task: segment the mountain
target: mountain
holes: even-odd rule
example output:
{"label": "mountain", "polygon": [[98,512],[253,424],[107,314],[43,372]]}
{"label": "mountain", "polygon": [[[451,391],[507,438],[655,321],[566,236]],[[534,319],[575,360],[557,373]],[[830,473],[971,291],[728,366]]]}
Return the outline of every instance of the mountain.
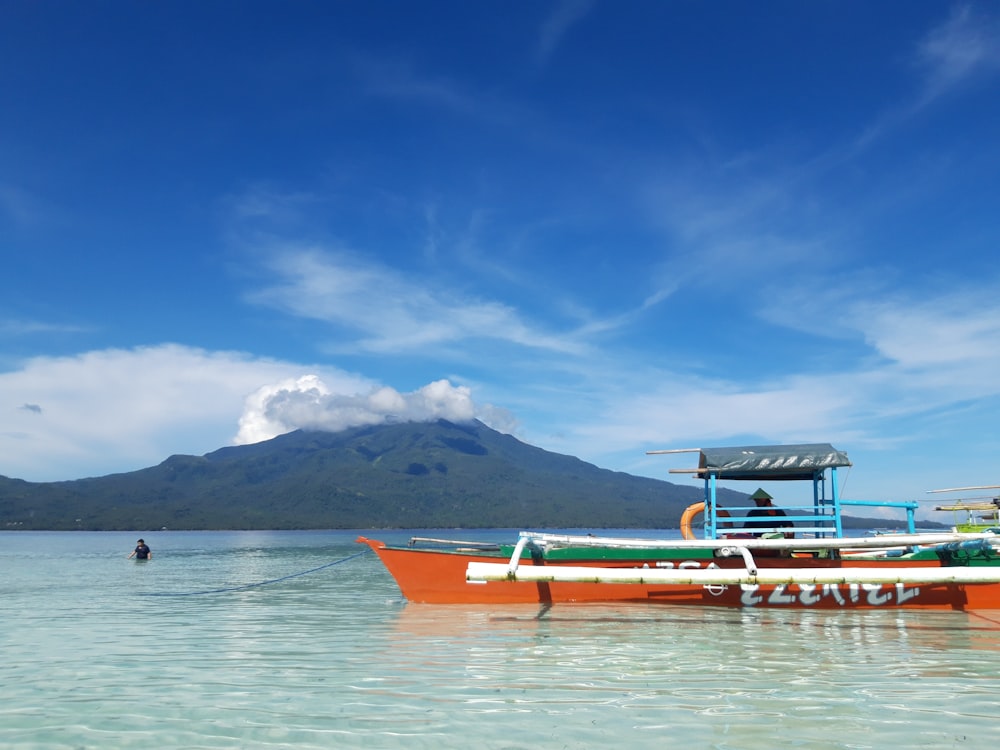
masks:
{"label": "mountain", "polygon": [[[128,473],[54,483],[32,483],[0,476],[0,529],[70,530],[416,528],[677,528],[684,508],[703,499],[701,486],[685,486],[598,468],[577,458],[545,451],[493,430],[479,422],[457,424],[441,420],[434,423],[405,423],[354,428],[336,433],[297,431],[257,444],[224,448],[202,456],[174,455],[157,466]],[[883,519],[844,518],[845,526],[856,528],[899,528]],[[720,488],[718,496],[722,505],[748,505],[747,494]]]}
{"label": "mountain", "polygon": [[[202,456],[174,455],[159,465],[133,472],[64,482],[32,483],[0,476],[0,529],[103,530],[128,529],[219,529],[518,527],[545,528],[677,528],[684,507],[701,499],[701,489],[598,468],[573,457],[552,453],[526,444],[479,423],[459,424],[442,421],[434,423],[407,423],[353,428],[338,433],[296,431],[258,444],[224,448]],[[746,496],[732,491],[732,500]]]}

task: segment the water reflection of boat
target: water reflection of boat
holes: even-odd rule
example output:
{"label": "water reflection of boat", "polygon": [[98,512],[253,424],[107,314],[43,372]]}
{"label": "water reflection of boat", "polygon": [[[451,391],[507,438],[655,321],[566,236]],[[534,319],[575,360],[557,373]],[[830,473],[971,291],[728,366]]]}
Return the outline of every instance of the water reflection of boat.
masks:
{"label": "water reflection of boat", "polygon": [[[825,443],[804,445],[700,449],[698,468],[670,470],[704,479],[704,539],[650,539],[580,536],[522,531],[516,543],[494,544],[414,537],[407,546],[391,546],[373,539],[358,538],[375,551],[409,601],[435,603],[655,602],[681,605],[823,609],[906,608],[961,610],[1000,609],[1000,537],[991,533],[916,533],[914,517],[917,502],[849,501],[840,498],[836,469],[852,465],[846,454]],[[811,482],[811,500],[801,505],[783,505],[784,515],[748,532],[735,526],[753,507],[718,507],[718,482],[731,480],[760,482],[801,480]],[[896,509],[906,513],[907,533],[857,537],[844,536],[842,511],[847,506]]]}
{"label": "water reflection of boat", "polygon": [[628,602],[577,603],[570,605],[532,604],[511,604],[499,609],[491,604],[459,604],[437,605],[407,602],[393,616],[393,632],[409,641],[421,642],[424,650],[428,641],[452,644],[470,640],[481,646],[486,638],[497,639],[517,635],[585,634],[642,631],[690,633],[692,629],[733,626],[802,632],[821,631],[825,640],[835,637],[861,637],[871,640],[886,634],[905,635],[909,640],[940,649],[953,642],[962,648],[976,648],[1000,652],[1000,612],[939,612],[908,610],[871,610],[860,620],[851,611],[817,610],[757,610],[710,607],[650,607],[644,603]]}

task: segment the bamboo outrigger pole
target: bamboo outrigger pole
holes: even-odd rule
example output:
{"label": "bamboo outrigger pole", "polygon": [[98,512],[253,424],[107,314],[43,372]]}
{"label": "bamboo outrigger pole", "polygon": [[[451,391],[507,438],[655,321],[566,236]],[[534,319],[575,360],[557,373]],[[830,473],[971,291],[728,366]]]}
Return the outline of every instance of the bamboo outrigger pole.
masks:
{"label": "bamboo outrigger pole", "polygon": [[984,584],[1000,582],[1000,567],[894,567],[857,567],[818,569],[773,568],[759,570],[755,573],[744,569],[667,569],[645,568],[609,568],[574,566],[522,566],[512,571],[507,564],[469,562],[465,579],[470,582],[504,581],[517,582],[551,582],[617,584],[713,585],[751,585],[898,584]]}
{"label": "bamboo outrigger pole", "polygon": [[537,532],[521,532],[520,537],[545,549],[563,546],[606,547],[629,549],[681,549],[704,548],[713,549],[745,547],[754,550],[766,549],[799,551],[833,549],[856,549],[877,550],[905,547],[967,542],[971,541],[985,543],[1000,549],[1000,536],[988,533],[945,532],[913,534],[894,533],[867,537],[814,538],[788,539],[783,538],[715,539],[654,539],[594,537]]}
{"label": "bamboo outrigger pole", "polygon": [[928,494],[964,491],[972,491],[996,489],[1000,489],[1000,485],[987,485],[985,486],[975,486],[951,488],[931,490],[927,491]]}

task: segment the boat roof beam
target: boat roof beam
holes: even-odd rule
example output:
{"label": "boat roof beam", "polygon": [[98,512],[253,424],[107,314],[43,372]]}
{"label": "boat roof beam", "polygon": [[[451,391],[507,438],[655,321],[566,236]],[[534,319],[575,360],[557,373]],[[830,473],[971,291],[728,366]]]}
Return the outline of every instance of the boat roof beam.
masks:
{"label": "boat roof beam", "polygon": [[826,442],[813,444],[746,446],[699,449],[699,466],[695,469],[669,469],[670,473],[691,473],[705,479],[713,473],[718,479],[764,481],[814,480],[829,468],[852,465],[846,454]]}

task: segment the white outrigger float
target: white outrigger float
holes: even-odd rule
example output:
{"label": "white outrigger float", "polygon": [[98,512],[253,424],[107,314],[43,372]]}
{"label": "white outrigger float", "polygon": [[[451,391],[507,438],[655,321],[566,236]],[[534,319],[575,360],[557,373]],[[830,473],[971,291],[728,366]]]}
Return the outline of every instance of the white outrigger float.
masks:
{"label": "white outrigger float", "polygon": [[[915,524],[916,502],[846,501],[839,496],[836,469],[851,465],[846,454],[827,444],[698,449],[699,467],[674,471],[704,479],[704,501],[689,507],[683,518],[704,514],[703,538],[649,539],[566,535],[524,531],[513,545],[486,545],[459,541],[415,539],[406,547],[391,547],[375,540],[359,538],[376,552],[409,600],[438,603],[492,603],[637,601],[741,607],[857,608],[890,607],[967,610],[1000,608],[1000,536],[992,533],[916,533]],[[738,526],[750,506],[718,506],[718,482],[731,480],[762,482],[808,480],[812,486],[812,500],[801,506],[782,504],[785,514],[755,518],[752,532]],[[853,537],[844,536],[842,511],[846,507],[890,508],[905,511],[907,532]]]}

